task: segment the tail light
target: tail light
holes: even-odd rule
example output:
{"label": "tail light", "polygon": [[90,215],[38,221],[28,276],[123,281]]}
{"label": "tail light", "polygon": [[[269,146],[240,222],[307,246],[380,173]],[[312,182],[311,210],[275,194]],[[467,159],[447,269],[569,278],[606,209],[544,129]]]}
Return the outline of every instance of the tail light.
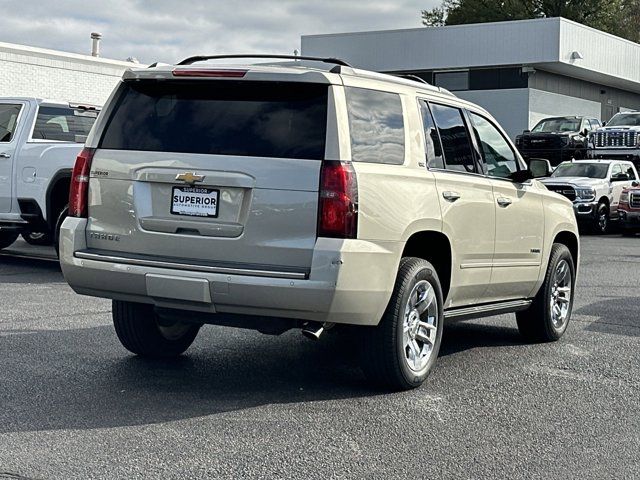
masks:
{"label": "tail light", "polygon": [[320,180],[319,203],[318,235],[323,237],[344,238],[356,238],[357,232],[358,199],[356,174],[352,164],[338,161],[323,161],[321,169]]}
{"label": "tail light", "polygon": [[207,77],[230,78],[240,78],[244,77],[248,70],[232,69],[174,69],[172,72],[173,76],[182,77]]}
{"label": "tail light", "polygon": [[79,154],[76,159],[72,173],[69,197],[69,216],[76,217],[86,218],[88,213],[88,194],[89,178],[92,160],[96,149],[88,148],[84,148]]}

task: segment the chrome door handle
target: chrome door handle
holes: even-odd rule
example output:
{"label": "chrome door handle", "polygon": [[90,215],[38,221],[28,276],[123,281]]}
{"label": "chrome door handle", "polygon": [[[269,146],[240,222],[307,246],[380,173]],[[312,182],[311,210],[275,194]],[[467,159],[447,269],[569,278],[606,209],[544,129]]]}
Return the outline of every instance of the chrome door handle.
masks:
{"label": "chrome door handle", "polygon": [[454,202],[460,198],[460,194],[454,191],[444,191],[442,194],[443,198],[448,201],[453,202]]}
{"label": "chrome door handle", "polygon": [[512,200],[510,198],[504,197],[498,197],[497,199],[497,203],[502,207],[506,207],[512,204]]}
{"label": "chrome door handle", "polygon": [[0,154],[0,158],[10,158],[11,156],[11,154],[3,152],[1,153]]}

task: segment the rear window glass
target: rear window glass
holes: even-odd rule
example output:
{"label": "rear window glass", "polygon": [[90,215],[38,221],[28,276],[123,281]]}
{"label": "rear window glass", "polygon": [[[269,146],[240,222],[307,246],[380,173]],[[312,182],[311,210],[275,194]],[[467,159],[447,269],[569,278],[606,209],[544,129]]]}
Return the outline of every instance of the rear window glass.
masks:
{"label": "rear window glass", "polygon": [[392,164],[404,164],[404,126],[401,99],[398,94],[377,91],[359,88],[346,88],[346,94],[351,142],[352,161]]}
{"label": "rear window glass", "polygon": [[106,149],[174,152],[244,156],[310,159],[323,159],[325,150],[328,86],[308,83],[229,81],[142,81],[123,83],[116,105],[98,147]]}
{"label": "rear window glass", "polygon": [[84,143],[97,117],[97,112],[93,111],[76,110],[71,108],[57,107],[40,107],[37,115],[32,138],[42,140]]}

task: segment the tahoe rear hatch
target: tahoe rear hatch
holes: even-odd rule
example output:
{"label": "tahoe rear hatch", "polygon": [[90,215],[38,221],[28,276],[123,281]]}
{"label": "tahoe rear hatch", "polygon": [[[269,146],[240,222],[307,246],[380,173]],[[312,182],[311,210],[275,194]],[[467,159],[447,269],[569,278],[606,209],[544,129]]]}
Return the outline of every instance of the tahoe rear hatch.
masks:
{"label": "tahoe rear hatch", "polygon": [[113,107],[103,126],[92,162],[89,182],[87,244],[89,249],[120,256],[170,262],[219,265],[224,267],[263,270],[306,271],[310,268],[317,230],[318,194],[322,161],[325,156],[329,85],[304,82],[255,81],[231,79],[163,79],[130,79],[121,84],[113,99]]}

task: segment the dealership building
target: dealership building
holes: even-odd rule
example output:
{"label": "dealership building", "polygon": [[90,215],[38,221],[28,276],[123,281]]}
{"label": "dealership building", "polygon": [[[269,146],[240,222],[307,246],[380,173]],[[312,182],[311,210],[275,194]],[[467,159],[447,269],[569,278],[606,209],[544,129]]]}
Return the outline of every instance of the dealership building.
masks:
{"label": "dealership building", "polygon": [[107,59],[95,56],[70,53],[59,51],[0,42],[0,97],[34,97],[54,100],[103,105],[121,77],[125,69],[136,65],[130,62]]}
{"label": "dealership building", "polygon": [[591,116],[606,121],[619,111],[640,110],[640,45],[586,26],[560,18],[410,29],[301,36],[302,55],[339,57],[355,67],[383,72],[416,75],[433,84],[449,89],[458,96],[483,106],[498,119],[512,137],[533,126],[542,118],[552,116],[577,115]]}

